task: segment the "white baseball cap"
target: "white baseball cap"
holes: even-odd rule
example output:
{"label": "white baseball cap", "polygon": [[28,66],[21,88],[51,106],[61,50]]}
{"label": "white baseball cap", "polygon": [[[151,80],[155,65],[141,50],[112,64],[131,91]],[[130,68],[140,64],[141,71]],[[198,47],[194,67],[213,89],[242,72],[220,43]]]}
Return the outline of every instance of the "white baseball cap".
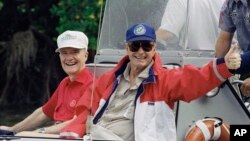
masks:
{"label": "white baseball cap", "polygon": [[88,45],[89,41],[87,36],[82,32],[78,31],[72,31],[68,30],[64,32],[58,36],[57,41],[58,48],[56,50],[57,53],[61,48],[70,47],[80,49],[84,49],[85,47],[86,51],[88,49]]}

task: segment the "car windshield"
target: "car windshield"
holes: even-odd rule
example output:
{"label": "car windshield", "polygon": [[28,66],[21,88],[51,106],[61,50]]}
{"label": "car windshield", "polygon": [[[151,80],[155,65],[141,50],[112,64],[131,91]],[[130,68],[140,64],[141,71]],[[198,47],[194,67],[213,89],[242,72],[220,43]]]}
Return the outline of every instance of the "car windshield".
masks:
{"label": "car windshield", "polygon": [[[168,0],[107,0],[106,3],[103,17],[102,24],[98,46],[99,53],[105,52],[105,49],[119,50],[123,50],[124,48],[124,42],[126,30],[132,25],[139,22],[144,22],[149,24],[155,28],[156,29],[158,29],[161,24],[162,17],[164,13]],[[179,44],[175,42],[170,45],[174,46]]]}
{"label": "car windshield", "polygon": [[193,0],[122,0],[106,0],[105,7],[103,10],[98,39],[97,52],[95,56],[95,63],[109,63],[116,64],[126,53],[124,47],[126,30],[131,26],[137,23],[142,22],[147,23],[154,27],[157,33],[162,30],[165,34],[157,34],[156,48],[162,59],[164,64],[178,64],[181,66],[184,64],[193,64],[197,66],[201,66],[214,56],[215,45],[219,32],[218,24],[219,22],[220,9],[223,3],[223,0],[209,0],[201,2],[197,2]]}

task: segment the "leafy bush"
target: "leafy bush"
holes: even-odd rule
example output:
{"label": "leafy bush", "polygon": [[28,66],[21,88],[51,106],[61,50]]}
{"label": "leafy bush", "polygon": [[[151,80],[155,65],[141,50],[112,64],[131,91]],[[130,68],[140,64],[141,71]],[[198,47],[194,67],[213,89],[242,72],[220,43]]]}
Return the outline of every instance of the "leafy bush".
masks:
{"label": "leafy bush", "polygon": [[78,30],[84,32],[89,38],[90,43],[89,46],[90,49],[96,49],[98,32],[98,27],[100,16],[100,11],[102,4],[102,0],[95,1],[97,0],[60,0],[55,6],[54,4],[50,10],[52,14],[52,16],[55,16],[59,18],[58,24],[56,30],[60,33],[66,30]]}

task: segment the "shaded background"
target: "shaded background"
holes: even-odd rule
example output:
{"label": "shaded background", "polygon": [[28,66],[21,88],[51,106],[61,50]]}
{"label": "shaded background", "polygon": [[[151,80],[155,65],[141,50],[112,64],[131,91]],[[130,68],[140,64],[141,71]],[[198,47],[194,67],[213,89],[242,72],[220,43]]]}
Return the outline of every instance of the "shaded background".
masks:
{"label": "shaded background", "polygon": [[89,47],[89,56],[88,63],[93,61],[96,49],[101,8],[104,4],[104,0],[0,0],[0,66],[0,121],[0,125],[6,124],[9,125],[18,121],[48,100],[62,78],[66,76],[61,67],[59,60],[58,54],[55,53],[55,49],[57,48],[56,39],[59,34],[66,30],[77,30],[85,32],[88,37],[90,42]]}

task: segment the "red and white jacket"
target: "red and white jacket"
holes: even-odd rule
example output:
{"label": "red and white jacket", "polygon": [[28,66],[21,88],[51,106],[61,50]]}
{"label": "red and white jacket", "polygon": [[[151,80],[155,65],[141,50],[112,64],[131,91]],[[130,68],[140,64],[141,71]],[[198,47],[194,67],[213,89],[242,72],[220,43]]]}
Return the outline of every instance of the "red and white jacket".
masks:
{"label": "red and white jacket", "polygon": [[[200,68],[190,65],[186,65],[182,68],[174,69],[167,69],[162,67],[160,57],[156,54],[154,57],[154,63],[149,72],[149,77],[143,81],[141,85],[139,86],[135,100],[136,108],[135,107],[134,123],[135,141],[176,141],[177,139],[176,135],[175,118],[173,111],[174,103],[179,100],[189,102],[204,95],[211,90],[223,82],[232,75],[227,68],[223,58],[215,59],[207,64]],[[114,69],[101,76],[95,84],[92,112],[95,113],[93,121],[94,124],[98,122],[109,102],[112,94],[117,87],[118,83],[117,77],[123,73],[129,61],[128,56],[125,56]],[[90,88],[79,101],[77,108],[78,117],[71,123],[63,129],[62,129],[59,136],[68,138],[81,137],[85,134],[86,130],[85,125],[88,113],[89,113],[92,90]]]}

